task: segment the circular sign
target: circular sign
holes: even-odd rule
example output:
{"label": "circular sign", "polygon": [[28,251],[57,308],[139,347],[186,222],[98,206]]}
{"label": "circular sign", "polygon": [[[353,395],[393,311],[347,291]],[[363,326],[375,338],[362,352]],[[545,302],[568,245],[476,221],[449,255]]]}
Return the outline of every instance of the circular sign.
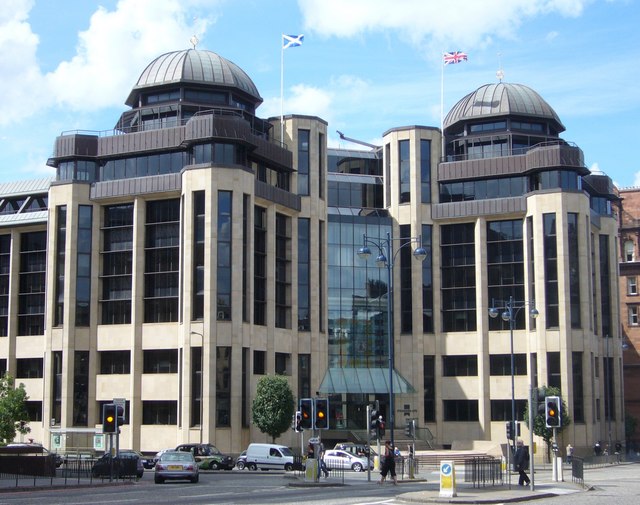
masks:
{"label": "circular sign", "polygon": [[443,463],[441,467],[441,473],[446,476],[450,475],[452,471],[452,467],[450,464],[446,463]]}

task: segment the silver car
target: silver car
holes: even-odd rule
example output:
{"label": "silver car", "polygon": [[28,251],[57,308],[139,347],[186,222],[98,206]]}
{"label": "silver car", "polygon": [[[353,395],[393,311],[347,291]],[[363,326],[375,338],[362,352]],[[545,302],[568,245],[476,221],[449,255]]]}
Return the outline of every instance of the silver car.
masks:
{"label": "silver car", "polygon": [[[328,469],[343,469],[347,470],[350,469],[359,472],[366,470],[367,464],[367,458],[358,457],[344,450],[326,450],[323,459]],[[369,461],[370,468],[373,469],[373,462]]]}
{"label": "silver car", "polygon": [[156,484],[160,484],[167,480],[189,480],[193,483],[199,482],[199,469],[194,456],[191,452],[171,451],[166,451],[160,457],[155,466],[155,471],[154,480]]}

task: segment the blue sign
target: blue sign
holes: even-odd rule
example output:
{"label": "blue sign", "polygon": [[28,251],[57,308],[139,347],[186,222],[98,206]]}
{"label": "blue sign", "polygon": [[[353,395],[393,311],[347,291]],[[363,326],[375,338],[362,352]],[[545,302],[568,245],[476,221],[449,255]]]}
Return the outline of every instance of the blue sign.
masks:
{"label": "blue sign", "polygon": [[446,463],[441,466],[441,471],[443,475],[447,476],[451,474],[452,470],[452,466],[449,464]]}

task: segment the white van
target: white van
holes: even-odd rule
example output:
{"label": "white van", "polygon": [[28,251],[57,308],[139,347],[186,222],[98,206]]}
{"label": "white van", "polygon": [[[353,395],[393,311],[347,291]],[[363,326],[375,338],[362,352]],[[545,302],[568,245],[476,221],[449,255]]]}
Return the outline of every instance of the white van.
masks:
{"label": "white van", "polygon": [[251,443],[246,452],[246,461],[245,465],[248,469],[253,470],[260,469],[265,470],[274,469],[290,471],[293,470],[294,462],[294,457],[292,451],[288,447],[276,444],[256,443]]}

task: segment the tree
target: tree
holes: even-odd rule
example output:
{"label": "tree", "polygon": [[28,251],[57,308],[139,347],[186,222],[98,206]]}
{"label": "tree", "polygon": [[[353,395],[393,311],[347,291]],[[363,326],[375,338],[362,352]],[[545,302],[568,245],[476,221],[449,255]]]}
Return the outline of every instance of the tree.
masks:
{"label": "tree", "polygon": [[295,412],[294,399],[293,393],[285,376],[264,376],[258,381],[256,395],[253,401],[252,408],[252,416],[253,422],[262,432],[272,436],[272,442],[283,433],[289,429]]}
{"label": "tree", "polygon": [[[540,437],[545,441],[547,448],[547,460],[550,461],[550,455],[553,436],[553,428],[546,428],[545,412],[537,413],[534,410],[533,427],[534,434]],[[555,430],[560,434],[567,426],[571,424],[571,419],[568,413],[567,405],[565,401],[561,399],[561,426]],[[557,396],[561,398],[560,388],[544,386],[538,390],[544,392],[544,396]],[[524,419],[529,419],[528,404],[527,402],[524,415]]]}
{"label": "tree", "polygon": [[0,378],[0,439],[7,443],[12,442],[16,435],[16,431],[23,434],[28,434],[31,430],[26,424],[29,420],[25,403],[28,398],[24,384],[15,387],[15,381],[13,377],[6,375]]}
{"label": "tree", "polygon": [[638,421],[636,418],[626,413],[625,420],[625,438],[627,442],[627,451],[630,447],[630,441],[634,439]]}

